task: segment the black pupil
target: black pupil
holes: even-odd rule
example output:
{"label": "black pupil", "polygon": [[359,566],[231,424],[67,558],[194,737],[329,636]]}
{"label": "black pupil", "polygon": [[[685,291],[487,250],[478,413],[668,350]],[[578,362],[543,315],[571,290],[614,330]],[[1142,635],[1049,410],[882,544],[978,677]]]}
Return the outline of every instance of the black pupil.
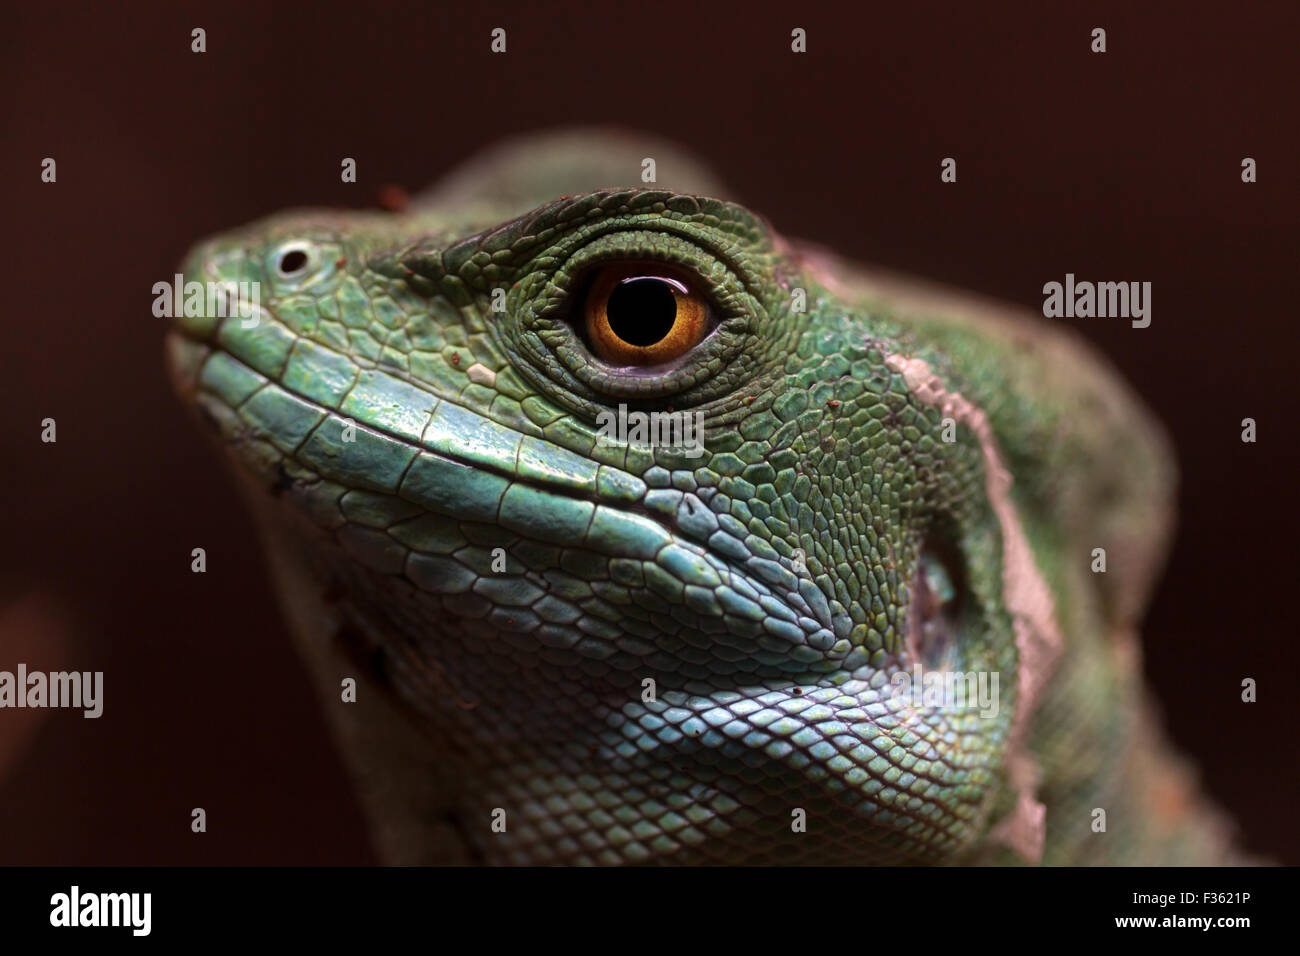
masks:
{"label": "black pupil", "polygon": [[610,294],[606,307],[606,313],[610,330],[627,344],[642,347],[650,346],[660,341],[671,331],[676,317],[677,303],[671,287],[665,280],[654,277],[635,277],[620,282]]}
{"label": "black pupil", "polygon": [[285,253],[280,261],[280,270],[287,275],[298,271],[306,265],[307,257],[305,253],[299,250],[294,250]]}

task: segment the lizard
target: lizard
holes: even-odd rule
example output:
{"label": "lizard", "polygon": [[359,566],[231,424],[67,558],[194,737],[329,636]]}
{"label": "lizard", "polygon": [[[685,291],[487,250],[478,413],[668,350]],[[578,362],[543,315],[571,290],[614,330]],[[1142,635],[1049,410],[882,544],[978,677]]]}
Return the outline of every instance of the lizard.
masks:
{"label": "lizard", "polygon": [[[1072,331],[1015,308],[847,262],[819,245],[785,238],[679,146],[658,139],[598,128],[521,136],[482,153],[397,211],[291,210],[198,243],[183,260],[184,276],[204,282],[256,284],[254,307],[176,316],[165,339],[173,387],[216,437],[254,515],[280,603],[337,739],[381,860],[390,863],[583,864],[1205,864],[1236,860],[1227,818],[1200,793],[1192,770],[1169,744],[1141,675],[1138,628],[1170,541],[1177,478],[1166,433],[1114,368]],[[696,415],[698,442],[652,426]],[[610,415],[652,430],[609,434]]]}

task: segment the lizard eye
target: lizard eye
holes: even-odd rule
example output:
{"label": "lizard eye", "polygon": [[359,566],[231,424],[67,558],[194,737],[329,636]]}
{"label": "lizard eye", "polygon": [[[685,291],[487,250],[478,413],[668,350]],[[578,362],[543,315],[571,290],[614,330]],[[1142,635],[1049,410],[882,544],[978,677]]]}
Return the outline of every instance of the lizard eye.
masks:
{"label": "lizard eye", "polygon": [[929,550],[923,550],[918,560],[916,574],[912,590],[912,603],[908,638],[911,652],[927,667],[936,667],[942,662],[955,642],[959,624],[960,607],[959,590],[949,564],[942,555]]}
{"label": "lizard eye", "polygon": [[668,362],[685,354],[701,342],[711,327],[711,312],[706,298],[694,288],[689,279],[674,270],[657,263],[630,263],[603,267],[594,277],[584,305],[584,321],[587,340],[594,353],[604,361],[621,366],[649,366]]}

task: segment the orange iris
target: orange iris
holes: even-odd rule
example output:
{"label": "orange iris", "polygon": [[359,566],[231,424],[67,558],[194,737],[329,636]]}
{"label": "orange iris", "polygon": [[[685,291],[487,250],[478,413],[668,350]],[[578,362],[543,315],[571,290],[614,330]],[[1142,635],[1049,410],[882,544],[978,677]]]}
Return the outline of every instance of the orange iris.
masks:
{"label": "orange iris", "polygon": [[611,364],[629,366],[657,365],[680,357],[699,343],[706,335],[709,309],[706,301],[677,271],[655,263],[630,263],[604,267],[596,276],[585,304],[585,325],[588,341],[598,357]]}

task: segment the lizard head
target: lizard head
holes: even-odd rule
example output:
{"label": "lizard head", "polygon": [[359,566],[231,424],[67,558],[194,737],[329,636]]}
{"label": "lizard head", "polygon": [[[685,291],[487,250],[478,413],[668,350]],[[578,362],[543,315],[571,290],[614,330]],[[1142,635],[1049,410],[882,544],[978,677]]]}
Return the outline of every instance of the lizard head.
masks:
{"label": "lizard head", "polygon": [[1040,410],[1015,448],[999,442],[997,425],[1032,415],[972,360],[988,338],[909,321],[836,275],[833,264],[785,242],[759,216],[732,202],[663,189],[635,188],[567,195],[508,218],[467,204],[398,214],[313,212],[282,215],[200,245],[185,262],[186,279],[257,286],[257,301],[242,314],[179,316],[168,348],[178,389],[202,412],[249,480],[288,612],[327,689],[358,673],[419,732],[419,768],[366,768],[366,774],[439,774],[438,805],[477,858],[506,861],[920,862],[960,858],[998,823],[1027,813],[1015,760],[1038,683],[1024,677],[1031,657],[1038,675],[1057,645],[1053,603],[1035,557],[1049,539],[1017,509],[1042,489],[1031,479],[1012,492],[1006,473],[1057,425]]}

